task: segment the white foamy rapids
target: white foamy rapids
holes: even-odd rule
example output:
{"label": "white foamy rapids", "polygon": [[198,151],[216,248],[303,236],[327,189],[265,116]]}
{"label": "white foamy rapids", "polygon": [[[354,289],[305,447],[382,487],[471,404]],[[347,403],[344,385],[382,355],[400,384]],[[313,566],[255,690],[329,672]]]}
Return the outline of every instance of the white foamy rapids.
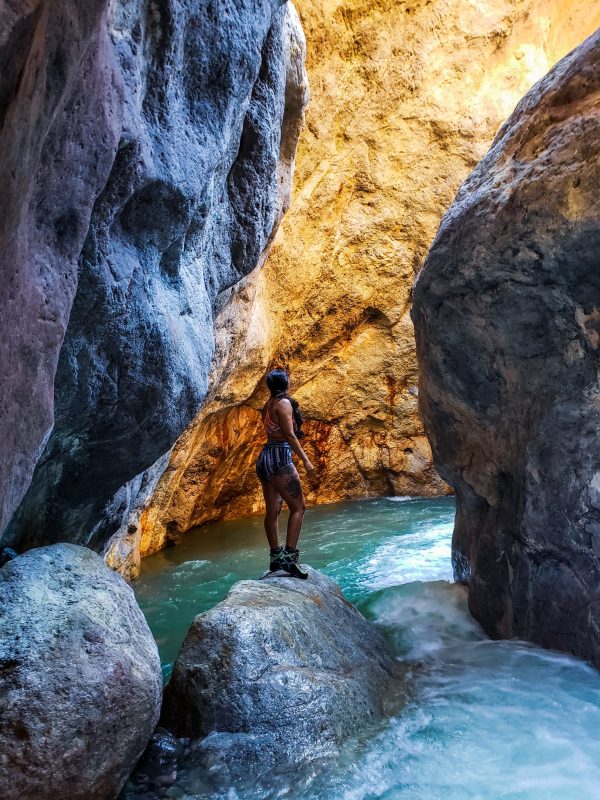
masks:
{"label": "white foamy rapids", "polygon": [[379,593],[364,605],[372,619],[385,628],[392,640],[399,656],[410,661],[429,659],[438,655],[441,650],[464,645],[465,642],[487,640],[484,632],[467,611],[465,587],[443,581],[433,582],[416,582],[387,589]]}
{"label": "white foamy rapids", "polygon": [[465,591],[459,586],[441,582],[386,589],[370,602],[370,611],[393,638],[403,658],[423,661],[410,674],[411,699],[401,715],[370,741],[355,742],[340,759],[336,773],[322,774],[302,796],[306,800],[400,800],[411,798],[422,800],[596,800],[600,795],[600,674],[590,666],[574,658],[516,641],[491,642],[467,612]]}
{"label": "white foamy rapids", "polygon": [[443,523],[432,526],[422,525],[414,532],[389,539],[379,546],[361,566],[359,571],[362,575],[361,584],[372,591],[401,584],[418,581],[452,580],[450,541],[453,527],[452,523]]}
{"label": "white foamy rapids", "polygon": [[[513,652],[505,664],[507,644],[474,645],[480,651],[477,665],[449,671],[449,675],[422,679],[416,700],[364,749],[346,753],[347,766],[328,781],[317,781],[305,798],[334,800],[443,800],[597,800],[600,777],[597,731],[600,719],[597,675],[588,667],[572,660],[511,644]],[[564,669],[571,674],[566,683],[559,676]]]}
{"label": "white foamy rapids", "polygon": [[190,573],[196,573],[200,571],[205,572],[212,566],[211,561],[203,559],[205,560],[188,560],[181,566],[174,570],[172,574],[174,578],[188,578]]}

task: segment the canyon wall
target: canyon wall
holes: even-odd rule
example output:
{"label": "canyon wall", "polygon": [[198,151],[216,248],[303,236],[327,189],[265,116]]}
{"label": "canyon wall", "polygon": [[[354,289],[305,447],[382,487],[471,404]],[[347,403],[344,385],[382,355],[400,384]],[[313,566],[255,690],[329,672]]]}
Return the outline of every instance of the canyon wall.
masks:
{"label": "canyon wall", "polygon": [[442,223],[415,289],[414,316],[421,373],[421,407],[437,465],[456,491],[457,513],[453,542],[455,576],[469,584],[469,608],[492,636],[526,638],[547,647],[567,650],[600,665],[600,450],[597,443],[600,429],[600,197],[600,30],[561,62],[527,94],[497,136],[492,148],[462,187]]}
{"label": "canyon wall", "polygon": [[101,549],[140,495],[151,490],[160,472],[161,459],[196,414],[205,395],[213,349],[213,307],[219,295],[262,262],[289,199],[291,167],[307,97],[303,34],[293,6],[280,0],[252,0],[240,7],[223,0],[124,0],[31,0],[3,5],[0,14],[0,254],[4,278],[0,299],[0,354],[2,370],[0,485],[2,543],[21,550],[55,541],[69,541]]}
{"label": "canyon wall", "polygon": [[418,376],[412,325],[409,316],[411,287],[444,212],[462,182],[488,148],[498,128],[530,86],[560,58],[600,24],[600,10],[569,0],[509,0],[474,3],[462,0],[359,3],[348,0],[300,0],[299,11],[307,38],[311,99],[296,161],[294,202],[279,231],[264,268],[223,294],[217,325],[217,353],[206,405],[176,446],[143,521],[142,552],[147,553],[176,540],[193,525],[261,510],[263,497],[252,466],[263,439],[259,412],[266,395],[262,377],[275,364],[291,369],[294,393],[308,418],[306,447],[317,468],[320,483],[307,494],[310,503],[374,494],[437,494],[448,490],[432,467],[431,454],[418,412]]}

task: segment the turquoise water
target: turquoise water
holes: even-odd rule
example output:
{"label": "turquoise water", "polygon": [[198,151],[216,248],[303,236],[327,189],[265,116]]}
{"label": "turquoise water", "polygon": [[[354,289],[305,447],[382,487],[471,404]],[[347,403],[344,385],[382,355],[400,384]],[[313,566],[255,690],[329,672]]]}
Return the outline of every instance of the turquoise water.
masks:
{"label": "turquoise water", "polygon": [[[329,762],[292,775],[278,775],[269,789],[208,788],[201,778],[176,785],[168,791],[171,798],[206,800],[387,800],[424,799],[583,800],[600,798],[600,674],[579,660],[519,642],[491,642],[467,612],[464,588],[451,583],[450,542],[454,509],[452,498],[428,499],[384,498],[316,507],[306,514],[302,542],[303,560],[337,579],[347,596],[388,635],[399,658],[418,664],[410,673],[411,699],[399,717],[388,721],[378,732],[350,743]],[[258,576],[265,568],[265,544],[260,517],[215,525],[188,536],[182,545],[144,560],[142,578],[135,586],[137,597],[157,639],[166,676],[193,616],[218,602],[236,580]]]}

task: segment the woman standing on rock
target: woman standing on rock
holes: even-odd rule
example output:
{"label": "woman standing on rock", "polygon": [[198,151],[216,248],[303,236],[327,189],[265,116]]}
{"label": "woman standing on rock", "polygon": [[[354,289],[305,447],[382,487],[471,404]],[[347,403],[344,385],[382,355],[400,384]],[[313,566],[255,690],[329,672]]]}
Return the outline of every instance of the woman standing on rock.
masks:
{"label": "woman standing on rock", "polygon": [[[299,564],[299,553],[297,546],[305,509],[305,500],[297,470],[292,461],[292,452],[302,460],[308,476],[314,475],[314,467],[298,441],[303,435],[301,428],[303,420],[297,402],[288,395],[290,382],[287,372],[282,369],[273,369],[267,376],[266,380],[271,396],[263,408],[262,417],[267,436],[267,440],[256,462],[256,470],[262,486],[266,507],[264,525],[270,548],[270,571],[284,570],[294,577],[306,578],[308,574]],[[289,506],[289,515],[285,548],[279,545],[278,520],[283,500]]]}

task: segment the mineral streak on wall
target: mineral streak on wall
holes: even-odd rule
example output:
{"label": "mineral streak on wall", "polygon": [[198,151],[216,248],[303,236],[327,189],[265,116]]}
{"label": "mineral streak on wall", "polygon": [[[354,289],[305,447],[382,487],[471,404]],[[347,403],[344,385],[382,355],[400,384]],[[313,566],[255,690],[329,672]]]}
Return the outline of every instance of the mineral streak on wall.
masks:
{"label": "mineral streak on wall", "polygon": [[298,6],[307,41],[307,62],[312,94],[296,163],[294,202],[280,229],[265,266],[240,283],[233,294],[223,297],[217,333],[217,350],[207,405],[178,443],[143,521],[142,552],[152,552],[195,524],[261,510],[261,495],[252,465],[262,439],[259,410],[266,395],[261,381],[268,367],[279,363],[291,368],[294,392],[307,416],[307,449],[318,465],[319,487],[307,495],[310,503],[375,494],[436,494],[446,490],[431,466],[431,455],[417,410],[417,370],[412,326],[408,314],[412,284],[442,217],[459,186],[489,146],[498,127],[526,91],[548,68],[600,25],[600,8],[564,0],[462,0],[357,2],[333,0],[300,0]]}

